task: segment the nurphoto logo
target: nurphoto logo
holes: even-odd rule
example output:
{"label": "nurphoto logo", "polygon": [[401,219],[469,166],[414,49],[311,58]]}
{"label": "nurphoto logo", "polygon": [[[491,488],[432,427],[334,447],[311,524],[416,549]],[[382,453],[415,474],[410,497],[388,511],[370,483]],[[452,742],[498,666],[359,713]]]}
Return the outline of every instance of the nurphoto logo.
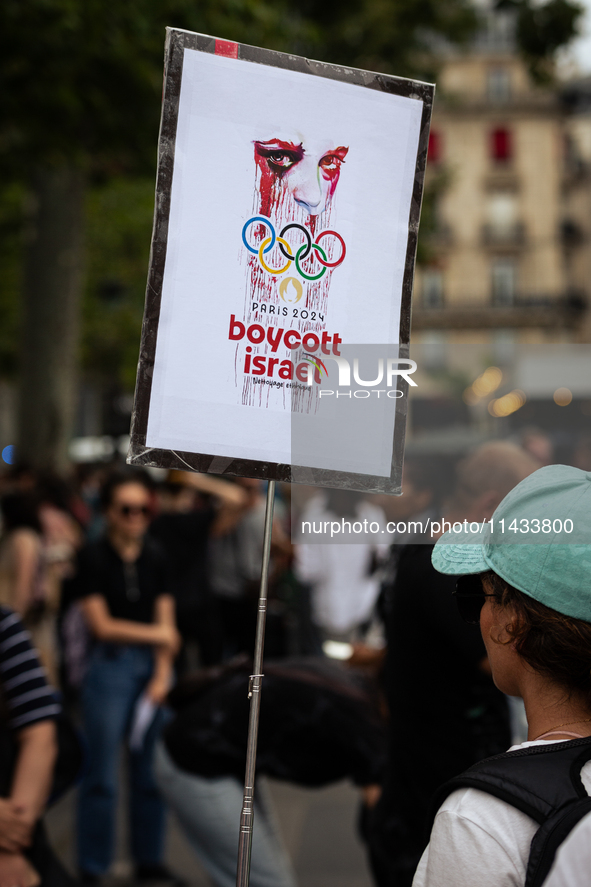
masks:
{"label": "nurphoto logo", "polygon": [[[403,396],[403,392],[395,387],[399,378],[403,378],[411,387],[417,387],[417,383],[410,377],[417,369],[416,361],[406,358],[378,358],[377,365],[377,375],[373,380],[361,379],[358,357],[353,359],[353,378],[355,383],[361,387],[353,391],[344,391],[320,388],[319,393],[320,398],[329,396],[344,397],[369,398],[373,393],[379,398],[381,394],[385,394],[388,398],[396,399]],[[328,355],[323,358],[327,361],[332,360],[337,364],[338,374],[338,388],[346,388],[351,389],[351,368],[350,361],[342,356]],[[312,385],[315,377],[317,383],[321,381],[316,361],[310,361],[307,370],[307,384]],[[320,361],[327,377],[329,373],[325,365]],[[386,387],[382,388],[377,387],[385,383]]]}

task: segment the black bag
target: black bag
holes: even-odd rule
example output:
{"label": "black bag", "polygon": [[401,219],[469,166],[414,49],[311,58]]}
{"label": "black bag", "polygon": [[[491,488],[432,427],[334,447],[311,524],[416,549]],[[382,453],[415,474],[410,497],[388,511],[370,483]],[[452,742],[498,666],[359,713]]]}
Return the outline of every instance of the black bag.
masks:
{"label": "black bag", "polygon": [[578,822],[591,810],[591,798],[587,793],[581,779],[581,769],[591,758],[591,737],[530,747],[494,756],[478,763],[441,787],[435,795],[431,826],[441,805],[452,792],[460,788],[470,787],[489,793],[527,814],[540,825],[532,840],[524,887],[541,887],[551,868],[558,848]]}

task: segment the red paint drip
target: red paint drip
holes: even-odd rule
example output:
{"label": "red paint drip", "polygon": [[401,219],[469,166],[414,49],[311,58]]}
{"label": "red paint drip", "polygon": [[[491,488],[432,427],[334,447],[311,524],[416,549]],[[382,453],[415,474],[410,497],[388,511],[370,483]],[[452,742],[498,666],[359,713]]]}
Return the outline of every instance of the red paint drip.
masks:
{"label": "red paint drip", "polygon": [[260,195],[260,203],[259,212],[263,215],[270,217],[273,205],[277,204],[279,194],[281,190],[281,179],[275,172],[270,169],[266,158],[258,154],[255,146],[255,160],[258,170],[258,180],[257,184]]}
{"label": "red paint drip", "polygon": [[219,39],[216,38],[215,45],[215,54],[224,57],[238,59],[238,43]]}
{"label": "red paint drip", "polygon": [[[328,326],[328,307],[333,269],[328,269],[322,277],[315,281],[302,280],[303,297],[297,306],[297,314],[293,314],[294,306],[282,304],[278,291],[281,276],[270,274],[263,270],[256,255],[250,254],[247,258],[244,316],[244,324],[259,323],[266,329],[274,324],[299,330],[303,334],[310,330],[320,335]],[[311,216],[295,202],[286,177],[279,175],[255,148],[255,185],[253,193],[252,214],[268,217],[278,233],[288,222],[296,222],[309,230],[313,241],[319,232],[332,227],[331,218],[334,207],[334,194],[339,172],[333,176],[323,211],[319,215]],[[253,406],[267,407],[279,397],[295,412],[307,412],[316,411],[318,404],[317,392],[311,389],[275,389],[265,385],[254,385],[253,376],[249,375],[243,379],[241,403]],[[270,234],[266,226],[258,224],[251,228],[252,246],[258,246]],[[318,273],[320,267],[313,253],[301,264],[310,275]],[[276,247],[265,256],[271,267],[281,266],[284,262]],[[322,242],[330,262],[334,260],[337,248],[332,238]],[[266,340],[260,347],[266,357],[271,353]],[[287,237],[295,248],[301,242],[294,236],[293,240]],[[290,310],[285,316],[280,312],[285,306]],[[308,317],[301,318],[302,309],[308,312]],[[278,313],[268,314],[272,305]],[[297,274],[292,265],[289,274]],[[258,303],[258,308],[252,309],[253,302]]]}

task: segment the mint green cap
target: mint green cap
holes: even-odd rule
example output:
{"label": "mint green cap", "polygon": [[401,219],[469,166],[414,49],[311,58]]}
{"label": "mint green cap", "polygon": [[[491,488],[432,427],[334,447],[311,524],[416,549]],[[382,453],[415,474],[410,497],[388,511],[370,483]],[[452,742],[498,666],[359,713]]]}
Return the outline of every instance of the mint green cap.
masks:
{"label": "mint green cap", "polygon": [[522,481],[502,500],[489,523],[455,525],[463,528],[446,532],[437,542],[432,554],[432,564],[439,572],[450,575],[475,574],[492,570],[512,586],[545,605],[567,616],[591,622],[591,473],[565,465],[551,465],[540,469]]}

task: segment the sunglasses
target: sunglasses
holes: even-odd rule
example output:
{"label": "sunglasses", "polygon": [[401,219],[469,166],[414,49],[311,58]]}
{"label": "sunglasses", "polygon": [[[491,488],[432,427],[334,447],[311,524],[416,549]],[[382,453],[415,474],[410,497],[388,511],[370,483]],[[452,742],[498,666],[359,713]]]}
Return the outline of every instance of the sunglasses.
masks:
{"label": "sunglasses", "polygon": [[481,579],[478,574],[459,577],[454,594],[461,618],[468,624],[479,624],[481,611],[485,603],[487,597],[495,597],[491,594],[486,594],[483,588]]}
{"label": "sunglasses", "polygon": [[148,506],[141,506],[133,505],[123,504],[119,506],[118,511],[120,515],[126,517],[142,515],[142,516],[146,517],[150,514],[150,510]]}

